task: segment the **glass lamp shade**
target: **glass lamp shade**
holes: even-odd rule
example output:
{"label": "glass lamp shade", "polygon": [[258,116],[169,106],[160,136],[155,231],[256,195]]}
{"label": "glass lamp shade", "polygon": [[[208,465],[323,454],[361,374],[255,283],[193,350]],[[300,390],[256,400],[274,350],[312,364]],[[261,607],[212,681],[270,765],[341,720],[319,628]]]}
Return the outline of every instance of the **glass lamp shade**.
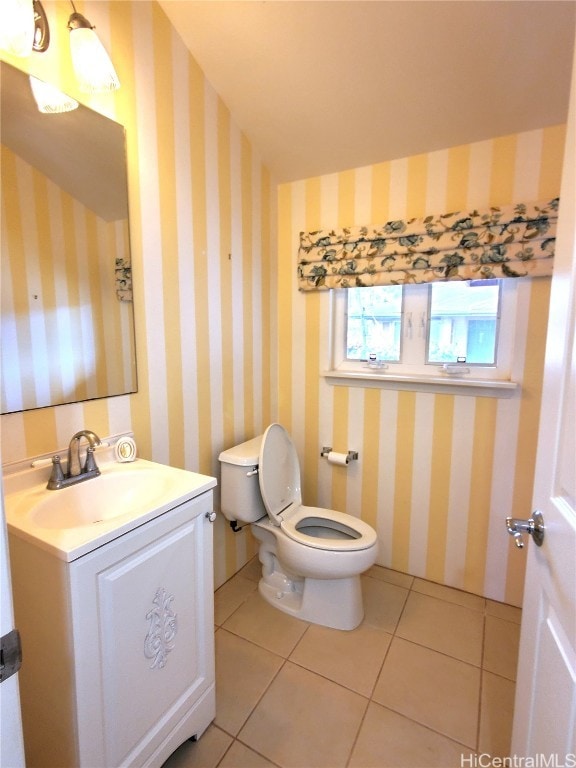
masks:
{"label": "glass lamp shade", "polygon": [[50,114],[68,112],[78,108],[78,102],[68,96],[52,85],[40,80],[34,76],[30,76],[30,83],[33,95],[40,112]]}
{"label": "glass lamp shade", "polygon": [[34,41],[34,12],[32,0],[3,0],[0,4],[0,48],[15,56],[26,57],[31,55]]}
{"label": "glass lamp shade", "polygon": [[73,68],[81,90],[88,92],[94,92],[118,89],[121,86],[110,57],[93,29],[88,27],[80,27],[70,29],[70,44]]}

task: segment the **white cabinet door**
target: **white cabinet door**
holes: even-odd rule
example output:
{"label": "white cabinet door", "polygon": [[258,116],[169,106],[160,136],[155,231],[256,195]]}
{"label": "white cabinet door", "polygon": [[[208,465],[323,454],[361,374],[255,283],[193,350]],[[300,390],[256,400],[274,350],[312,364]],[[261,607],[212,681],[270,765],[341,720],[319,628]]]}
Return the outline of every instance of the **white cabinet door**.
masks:
{"label": "white cabinet door", "polygon": [[81,766],[159,765],[185,739],[202,733],[215,715],[214,690],[212,551],[212,526],[204,515],[212,510],[212,496],[210,492],[182,505],[151,522],[71,564],[70,578],[75,656],[79,757]]}

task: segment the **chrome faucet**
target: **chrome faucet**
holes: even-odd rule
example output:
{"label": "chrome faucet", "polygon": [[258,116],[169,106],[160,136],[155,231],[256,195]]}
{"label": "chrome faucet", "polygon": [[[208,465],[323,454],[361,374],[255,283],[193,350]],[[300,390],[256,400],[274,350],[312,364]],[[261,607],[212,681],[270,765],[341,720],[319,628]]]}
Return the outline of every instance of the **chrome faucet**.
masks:
{"label": "chrome faucet", "polygon": [[[76,433],[71,439],[68,450],[68,458],[67,473],[68,477],[74,477],[79,475],[86,470],[86,465],[88,462],[89,452],[92,448],[92,461],[95,463],[93,456],[93,451],[96,446],[100,445],[101,441],[99,437],[93,432],[89,430],[83,430]],[[89,447],[86,458],[86,464],[82,468],[80,462],[80,442],[82,438],[86,438],[89,443]]]}
{"label": "chrome faucet", "polygon": [[[90,430],[82,430],[73,435],[69,443],[66,473],[62,471],[60,456],[53,456],[52,472],[46,488],[53,490],[60,489],[100,475],[94,456],[94,450],[101,442],[100,438]],[[88,446],[84,466],[80,460],[80,442],[84,437],[88,442]]]}

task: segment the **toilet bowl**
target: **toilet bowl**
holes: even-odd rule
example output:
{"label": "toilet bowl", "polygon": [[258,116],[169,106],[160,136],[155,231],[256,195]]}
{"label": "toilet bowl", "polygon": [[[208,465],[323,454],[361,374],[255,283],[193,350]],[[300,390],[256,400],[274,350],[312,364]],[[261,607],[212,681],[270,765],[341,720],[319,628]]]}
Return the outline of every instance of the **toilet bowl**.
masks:
{"label": "toilet bowl", "polygon": [[259,557],[262,567],[262,576],[259,583],[260,594],[273,606],[300,619],[338,629],[351,630],[363,620],[363,608],[360,575],[374,564],[377,552],[377,537],[373,528],[356,517],[334,510],[302,505],[300,471],[297,454],[289,434],[280,424],[271,424],[263,435],[222,452],[219,457],[221,464],[221,511],[231,522],[234,529],[238,531],[238,523],[250,524],[253,535],[260,542]]}

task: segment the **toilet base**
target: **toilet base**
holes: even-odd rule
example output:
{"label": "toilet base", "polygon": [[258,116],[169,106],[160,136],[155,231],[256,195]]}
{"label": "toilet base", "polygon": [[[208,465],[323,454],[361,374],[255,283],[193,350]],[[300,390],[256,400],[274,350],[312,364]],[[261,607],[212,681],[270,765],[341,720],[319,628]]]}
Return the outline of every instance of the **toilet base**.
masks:
{"label": "toilet base", "polygon": [[364,614],[360,575],[339,579],[316,579],[308,577],[301,579],[291,579],[279,571],[264,575],[259,582],[259,592],[270,605],[294,617],[305,621],[340,630],[351,630],[357,627],[362,621]]}

